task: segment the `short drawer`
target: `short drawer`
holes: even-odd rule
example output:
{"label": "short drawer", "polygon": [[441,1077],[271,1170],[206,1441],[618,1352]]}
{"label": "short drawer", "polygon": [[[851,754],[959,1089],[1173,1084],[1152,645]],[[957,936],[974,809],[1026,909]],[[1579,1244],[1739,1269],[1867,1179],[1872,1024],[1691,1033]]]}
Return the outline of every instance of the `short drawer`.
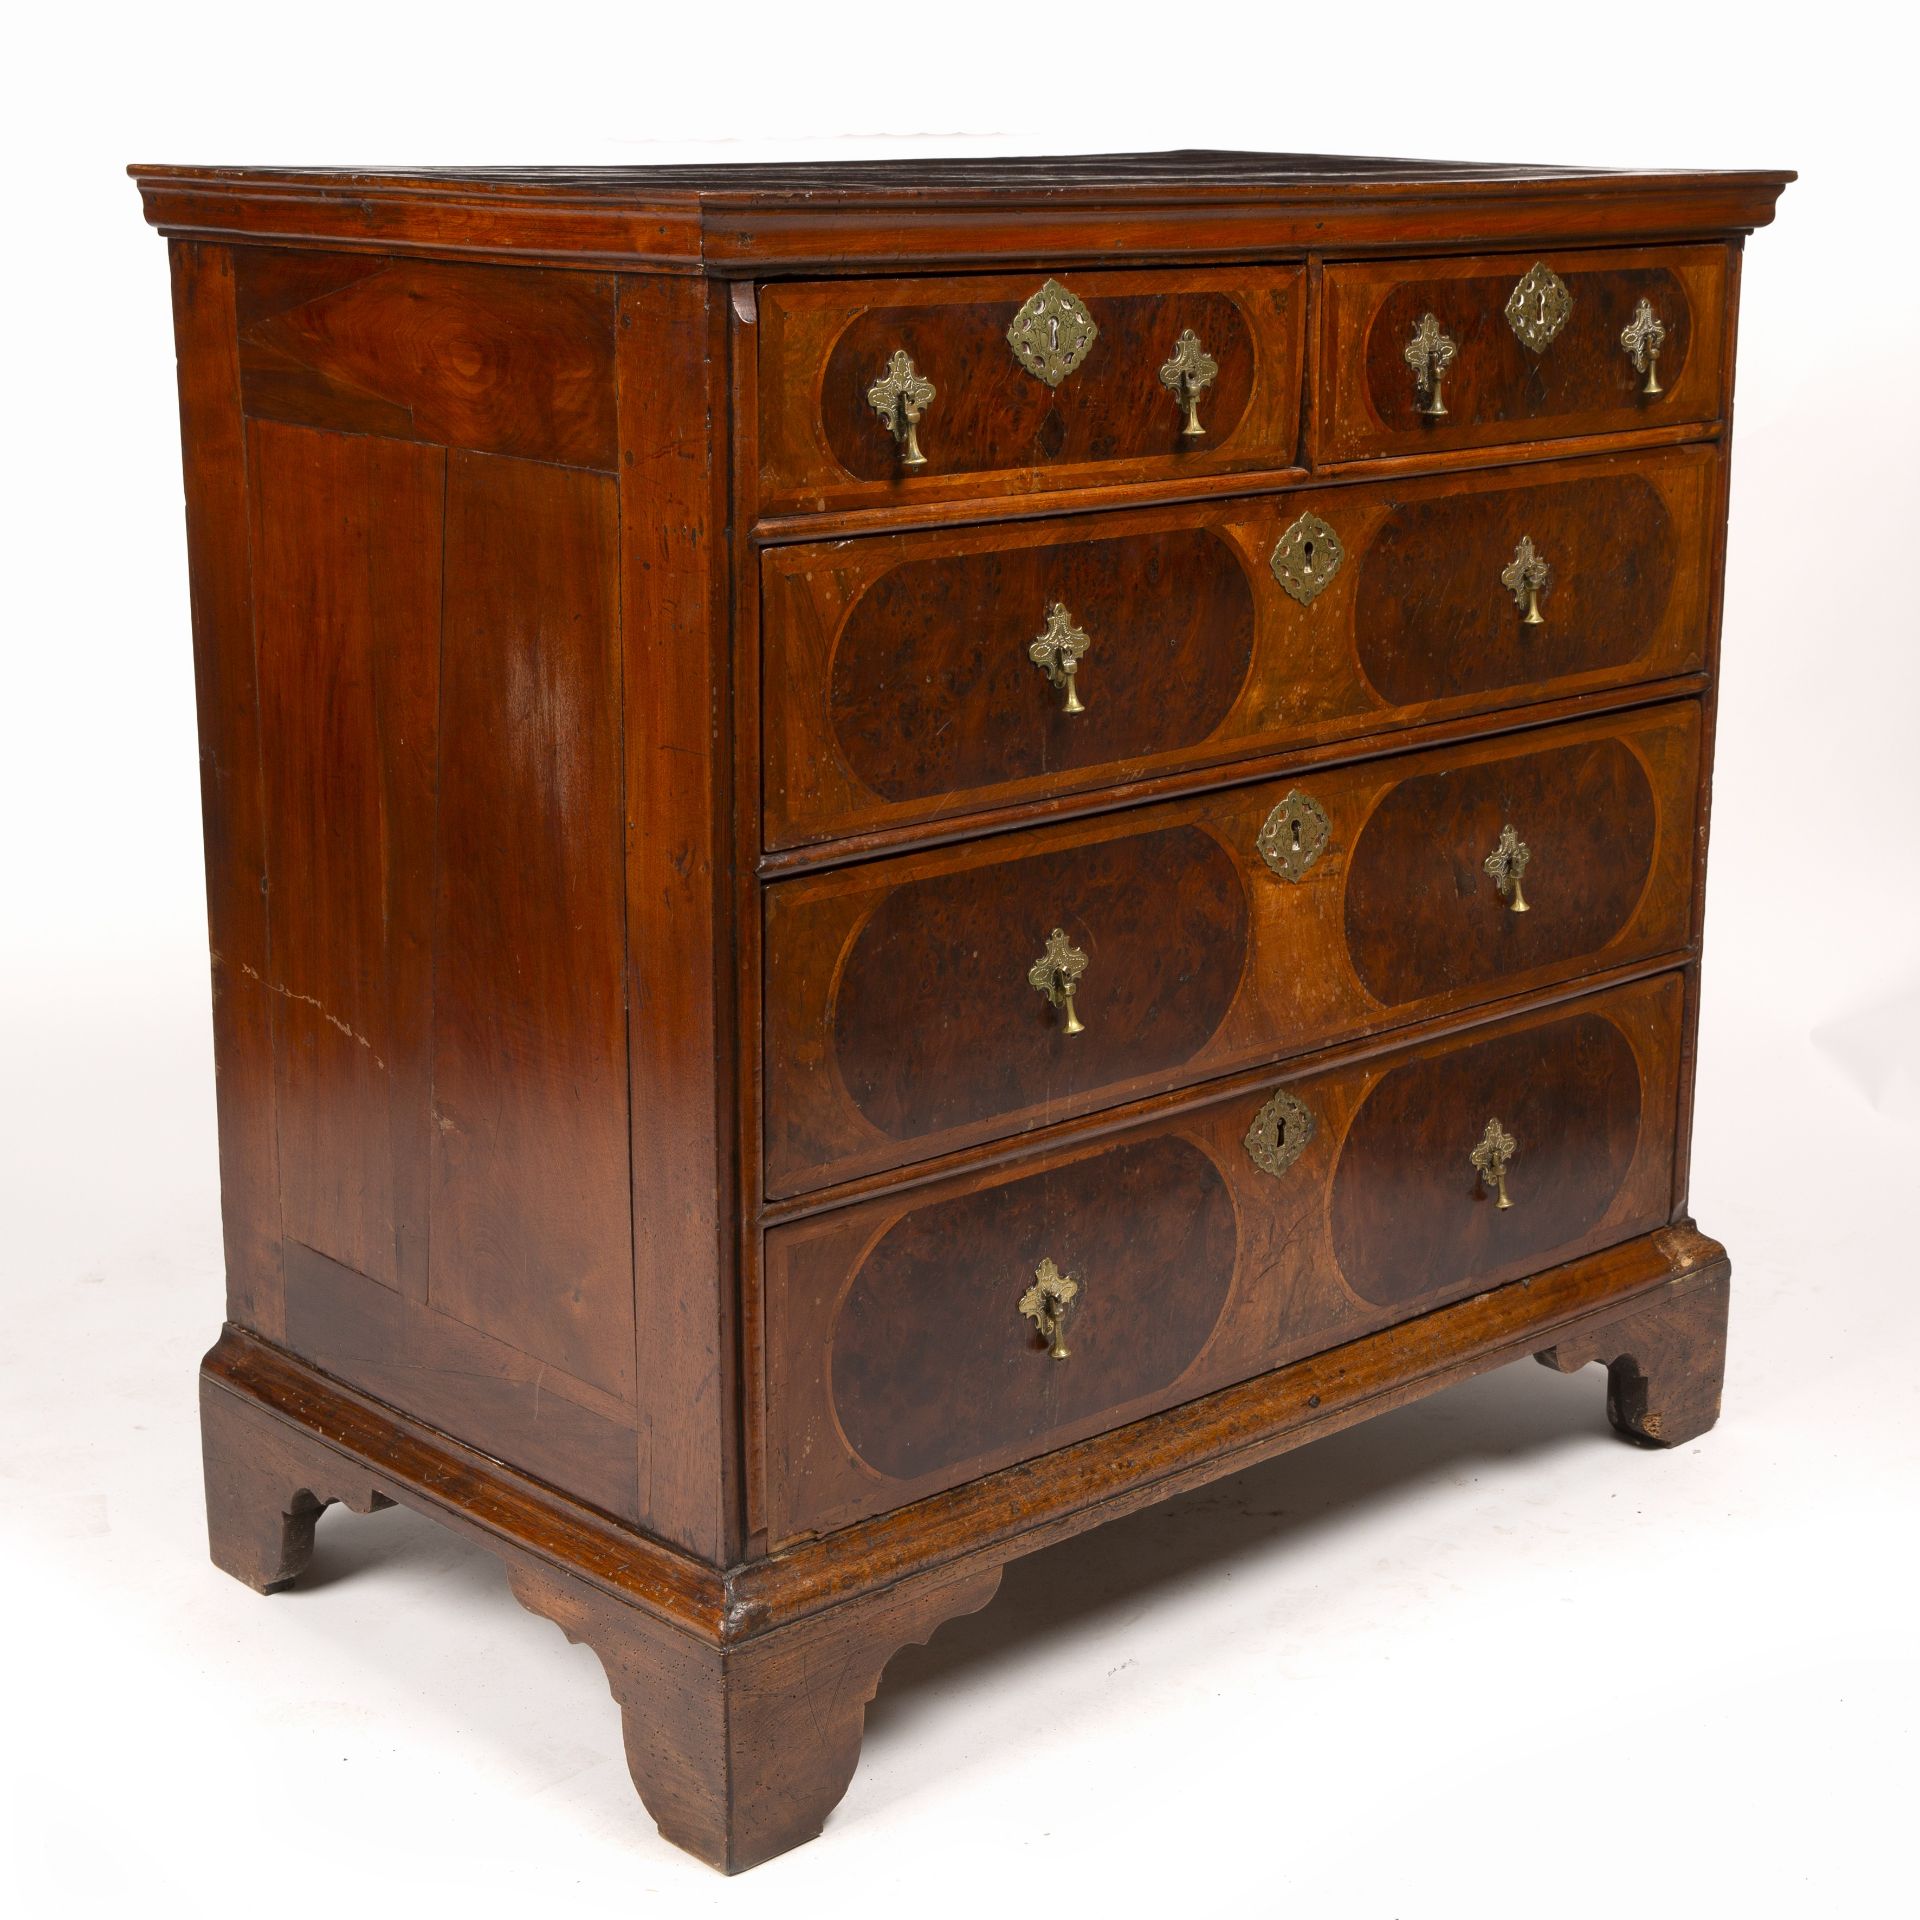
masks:
{"label": "short drawer", "polygon": [[1176,1110],[1099,1142],[774,1228],[767,1236],[769,1518],[775,1541],[844,1524],[1255,1375],[1478,1291],[1663,1225],[1670,1212],[1682,977],[1672,973],[1500,1025]]}
{"label": "short drawer", "polygon": [[1712,421],[1721,414],[1728,254],[1722,246],[1356,262],[1329,265],[1324,271],[1314,454],[1315,464]]}
{"label": "short drawer", "polygon": [[761,289],[758,312],[759,471],[762,512],[787,513],[1291,467],[1296,459],[1305,299],[1301,267],[1252,267],[777,284]]}
{"label": "short drawer", "polygon": [[777,1197],[905,1164],[1377,1029],[1680,949],[1688,942],[1700,735],[1698,702],[1692,701],[1385,759],[780,882],[765,890],[766,1189]]}
{"label": "short drawer", "polygon": [[778,849],[1225,762],[1241,757],[1688,671],[1703,661],[1720,469],[1717,449],[1698,445],[1636,455],[981,528],[773,548],[761,556],[766,845]]}

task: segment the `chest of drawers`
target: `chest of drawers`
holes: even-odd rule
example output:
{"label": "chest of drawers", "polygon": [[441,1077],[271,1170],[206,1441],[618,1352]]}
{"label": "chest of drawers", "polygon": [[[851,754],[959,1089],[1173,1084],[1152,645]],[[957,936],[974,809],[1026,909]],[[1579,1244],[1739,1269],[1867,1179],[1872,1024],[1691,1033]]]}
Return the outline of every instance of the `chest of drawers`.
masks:
{"label": "chest of drawers", "polygon": [[149,218],[171,237],[203,776],[229,1307],[201,1380],[212,1557],[263,1592],[299,1575],[323,1507],[416,1506],[497,1552],[520,1599],[602,1657],[640,1793],[668,1838],[733,1871],[815,1834],[854,1771],[865,1708],[893,1651],[989,1599],[1009,1558],[1516,1357],[1606,1365],[1614,1425],[1674,1445],[1717,1417],[1729,1266],[1689,1217],[1687,1171],[1739,262],[1790,174],[1618,174],[1201,154],[775,169],[373,175],[135,168]]}

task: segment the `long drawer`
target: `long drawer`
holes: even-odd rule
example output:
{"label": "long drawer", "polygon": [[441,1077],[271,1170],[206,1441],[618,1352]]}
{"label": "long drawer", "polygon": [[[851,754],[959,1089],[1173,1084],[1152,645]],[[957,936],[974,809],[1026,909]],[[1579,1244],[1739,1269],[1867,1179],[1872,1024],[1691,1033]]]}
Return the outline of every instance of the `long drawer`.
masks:
{"label": "long drawer", "polygon": [[1328,265],[1322,277],[1313,457],[1316,464],[1711,422],[1722,411],[1728,256],[1724,246],[1700,246],[1359,261]]}
{"label": "long drawer", "polygon": [[1699,703],[1691,700],[1375,761],[780,882],[765,890],[766,1187],[774,1197],[810,1190],[1404,1022],[1680,949],[1688,941],[1700,738]]}
{"label": "long drawer", "polygon": [[761,557],[766,845],[775,849],[1098,788],[1113,783],[1687,671],[1703,660],[1720,466],[1716,450],[1700,448],[993,527],[771,548]]}
{"label": "long drawer", "polygon": [[887,1509],[1665,1223],[1670,1208],[1682,977],[1671,973],[1463,1035],[1179,1109],[1099,1142],[781,1226],[767,1235],[769,1517],[775,1542]]}
{"label": "long drawer", "polygon": [[783,513],[1292,467],[1297,458],[1305,300],[1302,266],[1245,266],[781,283],[762,289],[758,314],[758,459],[762,510]]}

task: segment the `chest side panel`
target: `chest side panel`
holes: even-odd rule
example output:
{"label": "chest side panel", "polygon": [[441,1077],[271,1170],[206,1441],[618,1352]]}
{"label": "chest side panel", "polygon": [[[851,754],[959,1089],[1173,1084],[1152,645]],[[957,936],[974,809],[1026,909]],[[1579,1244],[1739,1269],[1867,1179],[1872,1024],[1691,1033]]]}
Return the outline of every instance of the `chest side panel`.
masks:
{"label": "chest side panel", "polygon": [[615,289],[612,277],[242,250],[233,257],[233,336],[245,476],[265,928],[236,971],[265,1018],[279,1174],[271,1215],[286,1279],[282,1322],[259,1327],[332,1373],[624,1517],[637,1513],[635,1320],[630,1186],[619,490],[613,456]]}

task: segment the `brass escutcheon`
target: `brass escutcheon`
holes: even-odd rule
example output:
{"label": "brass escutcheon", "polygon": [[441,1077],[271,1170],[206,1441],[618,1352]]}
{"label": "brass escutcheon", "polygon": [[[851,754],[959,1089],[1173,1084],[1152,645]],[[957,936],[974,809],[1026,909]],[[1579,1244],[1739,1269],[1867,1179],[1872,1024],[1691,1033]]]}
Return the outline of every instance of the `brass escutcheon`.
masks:
{"label": "brass escutcheon", "polygon": [[1078,984],[1088,965],[1088,955],[1072,944],[1062,928],[1056,927],[1049,936],[1043,954],[1031,967],[1027,977],[1030,985],[1045,995],[1053,1006],[1064,1011],[1063,1031],[1067,1035],[1077,1035],[1085,1030],[1075,1008],[1075,996]]}
{"label": "brass escutcheon", "polygon": [[1186,414],[1180,435],[1185,438],[1204,437],[1206,431],[1197,416],[1201,392],[1213,382],[1219,367],[1190,328],[1180,334],[1171,356],[1159,369],[1159,381],[1171,390]]}
{"label": "brass escutcheon", "polygon": [[1658,396],[1665,392],[1658,379],[1658,358],[1668,331],[1644,296],[1639,302],[1633,317],[1620,336],[1620,343],[1636,370],[1647,376],[1640,391],[1643,396]]}
{"label": "brass escutcheon", "polygon": [[1317,801],[1300,790],[1291,790],[1271,811],[1256,837],[1256,849],[1269,869],[1283,879],[1296,884],[1326,848],[1332,835],[1329,817]]}
{"label": "brass escutcheon", "polygon": [[1518,280],[1506,303],[1505,314],[1516,336],[1535,354],[1543,353],[1564,325],[1571,312],[1574,301],[1563,281],[1544,262],[1537,262]]}
{"label": "brass escutcheon", "polygon": [[1061,710],[1064,714],[1078,714],[1086,711],[1077,690],[1077,668],[1090,647],[1089,636],[1075,625],[1063,603],[1055,602],[1049,607],[1045,629],[1028,646],[1029,658],[1043,671],[1053,687],[1065,689]]}
{"label": "brass escutcheon", "polygon": [[868,390],[865,398],[885,422],[900,451],[900,466],[914,470],[927,464],[917,440],[917,424],[926,406],[935,398],[934,384],[919,374],[909,354],[903,349],[894,350],[881,377]]}
{"label": "brass escutcheon", "polygon": [[1471,1152],[1470,1161],[1484,1184],[1492,1186],[1496,1194],[1496,1210],[1507,1209],[1511,1206],[1506,1183],[1508,1162],[1517,1151],[1517,1144],[1513,1136],[1504,1130],[1497,1118],[1490,1118],[1481,1141]]}
{"label": "brass escutcheon", "polygon": [[1530,911],[1522,886],[1522,878],[1530,862],[1530,850],[1510,823],[1504,825],[1496,847],[1483,861],[1483,868],[1494,881],[1498,892],[1515,914]]}
{"label": "brass escutcheon", "polygon": [[1501,582],[1512,595],[1522,615],[1522,623],[1529,626],[1544,624],[1544,618],[1539,605],[1539,595],[1551,583],[1552,569],[1527,536],[1522,536],[1513,558],[1501,574]]}
{"label": "brass escutcheon", "polygon": [[1249,1156],[1260,1169],[1277,1178],[1298,1159],[1315,1136],[1316,1123],[1310,1110],[1295,1096],[1280,1089],[1258,1111],[1243,1140]]}
{"label": "brass escutcheon", "polygon": [[1312,512],[1305,512],[1283,532],[1270,558],[1270,569],[1283,590],[1301,606],[1311,605],[1341,567],[1346,553],[1333,527]]}
{"label": "brass escutcheon", "polygon": [[1442,380],[1458,351],[1455,341],[1443,331],[1437,317],[1429,310],[1416,325],[1412,338],[1403,351],[1403,357],[1413,371],[1416,391],[1419,396],[1418,412],[1425,417],[1441,417],[1447,414],[1442,391]]}
{"label": "brass escutcheon", "polygon": [[1069,289],[1050,277],[1019,309],[1006,331],[1009,344],[1024,367],[1051,387],[1057,387],[1083,361],[1100,332],[1087,308]]}
{"label": "brass escutcheon", "polygon": [[1032,1321],[1051,1358],[1058,1362],[1071,1356],[1064,1342],[1065,1321],[1081,1290],[1077,1277],[1060,1272],[1051,1258],[1047,1256],[1036,1266],[1034,1283],[1019,1300],[1019,1312]]}

